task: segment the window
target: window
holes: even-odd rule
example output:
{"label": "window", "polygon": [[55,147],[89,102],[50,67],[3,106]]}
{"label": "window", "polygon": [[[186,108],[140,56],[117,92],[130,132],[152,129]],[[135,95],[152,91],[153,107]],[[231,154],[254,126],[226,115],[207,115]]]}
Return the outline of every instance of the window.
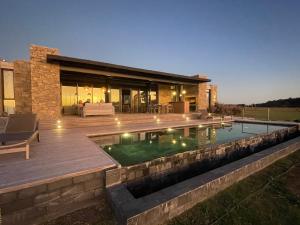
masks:
{"label": "window", "polygon": [[15,112],[15,105],[14,86],[14,74],[12,70],[2,70],[3,92],[3,104],[4,112],[8,113],[9,114],[14,114]]}

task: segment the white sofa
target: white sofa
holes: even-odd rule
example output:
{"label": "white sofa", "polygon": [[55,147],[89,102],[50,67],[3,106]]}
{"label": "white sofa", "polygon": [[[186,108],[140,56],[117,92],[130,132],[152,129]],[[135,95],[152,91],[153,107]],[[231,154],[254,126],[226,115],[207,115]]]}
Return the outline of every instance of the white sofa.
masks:
{"label": "white sofa", "polygon": [[115,114],[115,110],[113,105],[111,104],[113,103],[86,103],[83,107],[82,112],[82,116],[84,117],[92,115],[113,115]]}

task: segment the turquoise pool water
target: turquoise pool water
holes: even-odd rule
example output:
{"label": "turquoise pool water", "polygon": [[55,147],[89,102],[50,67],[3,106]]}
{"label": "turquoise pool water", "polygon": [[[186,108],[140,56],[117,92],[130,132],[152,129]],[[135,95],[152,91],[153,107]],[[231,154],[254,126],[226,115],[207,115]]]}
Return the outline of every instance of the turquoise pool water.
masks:
{"label": "turquoise pool water", "polygon": [[157,131],[153,131],[130,133],[125,133],[118,135],[101,136],[97,138],[96,143],[123,166],[126,166],[147,161],[164,156],[197,149],[204,145],[211,144],[218,144],[243,138],[263,133],[270,132],[280,129],[285,128],[284,126],[267,125],[261,124],[239,123],[229,124],[209,126],[185,127],[181,128],[170,128]]}

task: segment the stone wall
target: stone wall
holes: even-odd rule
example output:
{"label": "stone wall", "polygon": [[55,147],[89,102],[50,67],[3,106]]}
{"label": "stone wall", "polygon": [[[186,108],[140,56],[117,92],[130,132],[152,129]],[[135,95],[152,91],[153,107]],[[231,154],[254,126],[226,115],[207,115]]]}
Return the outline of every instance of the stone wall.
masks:
{"label": "stone wall", "polygon": [[154,176],[181,168],[185,167],[194,163],[208,158],[221,157],[232,152],[238,151],[242,151],[247,148],[253,148],[267,144],[278,142],[284,138],[288,136],[292,135],[298,132],[298,126],[286,128],[267,134],[263,134],[225,143],[224,144],[212,145],[203,146],[203,148],[196,150],[183,152],[170,156],[163,157],[155,159],[154,160],[130,166],[113,169],[106,172],[106,186],[112,186],[116,184],[142,179],[148,176]]}
{"label": "stone wall", "polygon": [[215,106],[215,104],[216,104],[218,100],[217,91],[217,85],[210,85],[210,89],[211,95],[210,102],[211,106]]}
{"label": "stone wall", "polygon": [[[199,83],[198,88],[198,110],[205,110],[207,109],[209,105],[208,106],[207,89],[207,84],[206,82],[204,83]],[[207,78],[207,76],[204,76],[198,75],[199,78]]]}
{"label": "stone wall", "polygon": [[172,101],[172,90],[170,89],[170,85],[164,85],[160,84],[158,87],[158,94],[159,104],[167,104]]}
{"label": "stone wall", "polygon": [[237,182],[265,168],[280,159],[287,156],[292,153],[300,149],[300,138],[298,137],[285,143],[272,147],[261,152],[210,171],[206,173],[176,184],[161,191],[158,191],[148,196],[135,199],[129,192],[124,184],[122,184],[108,189],[108,196],[119,220],[120,224],[133,225],[141,224],[146,225],[150,225],[161,224],[177,216],[201,202],[211,197]]}
{"label": "stone wall", "polygon": [[4,193],[0,193],[0,206],[2,217],[2,225],[14,225],[27,224],[25,225],[38,224],[50,220],[74,211],[83,208],[96,204],[104,206],[102,207],[107,207],[104,191],[104,171],[63,179],[57,181],[10,192]]}
{"label": "stone wall", "polygon": [[27,113],[32,112],[32,108],[31,85],[30,63],[25,61],[15,61],[14,64],[14,81],[15,97],[15,101],[16,113]]}
{"label": "stone wall", "polygon": [[60,117],[61,113],[61,104],[60,81],[60,70],[59,65],[51,64],[47,63],[47,54],[59,54],[58,49],[32,45],[30,48],[31,77],[32,111],[37,114],[40,119],[56,119]]}

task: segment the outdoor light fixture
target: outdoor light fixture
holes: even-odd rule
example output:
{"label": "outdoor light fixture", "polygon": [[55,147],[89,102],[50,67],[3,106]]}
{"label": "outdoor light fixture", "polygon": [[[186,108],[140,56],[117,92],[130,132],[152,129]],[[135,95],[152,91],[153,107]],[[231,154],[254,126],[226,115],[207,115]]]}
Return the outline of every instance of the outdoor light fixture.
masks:
{"label": "outdoor light fixture", "polygon": [[167,128],[168,133],[169,132],[173,131],[173,129],[171,128]]}
{"label": "outdoor light fixture", "polygon": [[172,144],[176,144],[177,142],[174,138],[172,141]]}
{"label": "outdoor light fixture", "polygon": [[183,142],[181,145],[183,146],[181,147],[186,147],[186,143]]}
{"label": "outdoor light fixture", "polygon": [[179,136],[179,139],[182,139],[182,136]]}
{"label": "outdoor light fixture", "polygon": [[62,126],[61,125],[57,125],[57,127],[59,130]]}
{"label": "outdoor light fixture", "polygon": [[110,89],[109,90],[108,88],[107,93],[110,93]]}
{"label": "outdoor light fixture", "polygon": [[111,147],[108,147],[108,150],[111,150]]}
{"label": "outdoor light fixture", "polygon": [[120,125],[122,123],[119,121],[118,120],[117,125]]}
{"label": "outdoor light fixture", "polygon": [[211,113],[208,113],[208,116],[211,116]]}
{"label": "outdoor light fixture", "polygon": [[204,126],[201,124],[197,126],[200,128],[202,128]]}
{"label": "outdoor light fixture", "polygon": [[157,119],[157,116],[153,116],[154,119]]}
{"label": "outdoor light fixture", "polygon": [[126,138],[130,136],[130,134],[128,133],[124,133],[122,136]]}
{"label": "outdoor light fixture", "polygon": [[160,119],[155,120],[157,121],[158,124],[160,121]]}
{"label": "outdoor light fixture", "polygon": [[186,117],[186,121],[189,121],[191,119],[188,117]]}
{"label": "outdoor light fixture", "polygon": [[182,116],[184,119],[186,117],[184,113]]}
{"label": "outdoor light fixture", "polygon": [[57,120],[57,123],[61,123],[61,120]]}
{"label": "outdoor light fixture", "polygon": [[118,118],[117,117],[113,120],[118,121]]}

